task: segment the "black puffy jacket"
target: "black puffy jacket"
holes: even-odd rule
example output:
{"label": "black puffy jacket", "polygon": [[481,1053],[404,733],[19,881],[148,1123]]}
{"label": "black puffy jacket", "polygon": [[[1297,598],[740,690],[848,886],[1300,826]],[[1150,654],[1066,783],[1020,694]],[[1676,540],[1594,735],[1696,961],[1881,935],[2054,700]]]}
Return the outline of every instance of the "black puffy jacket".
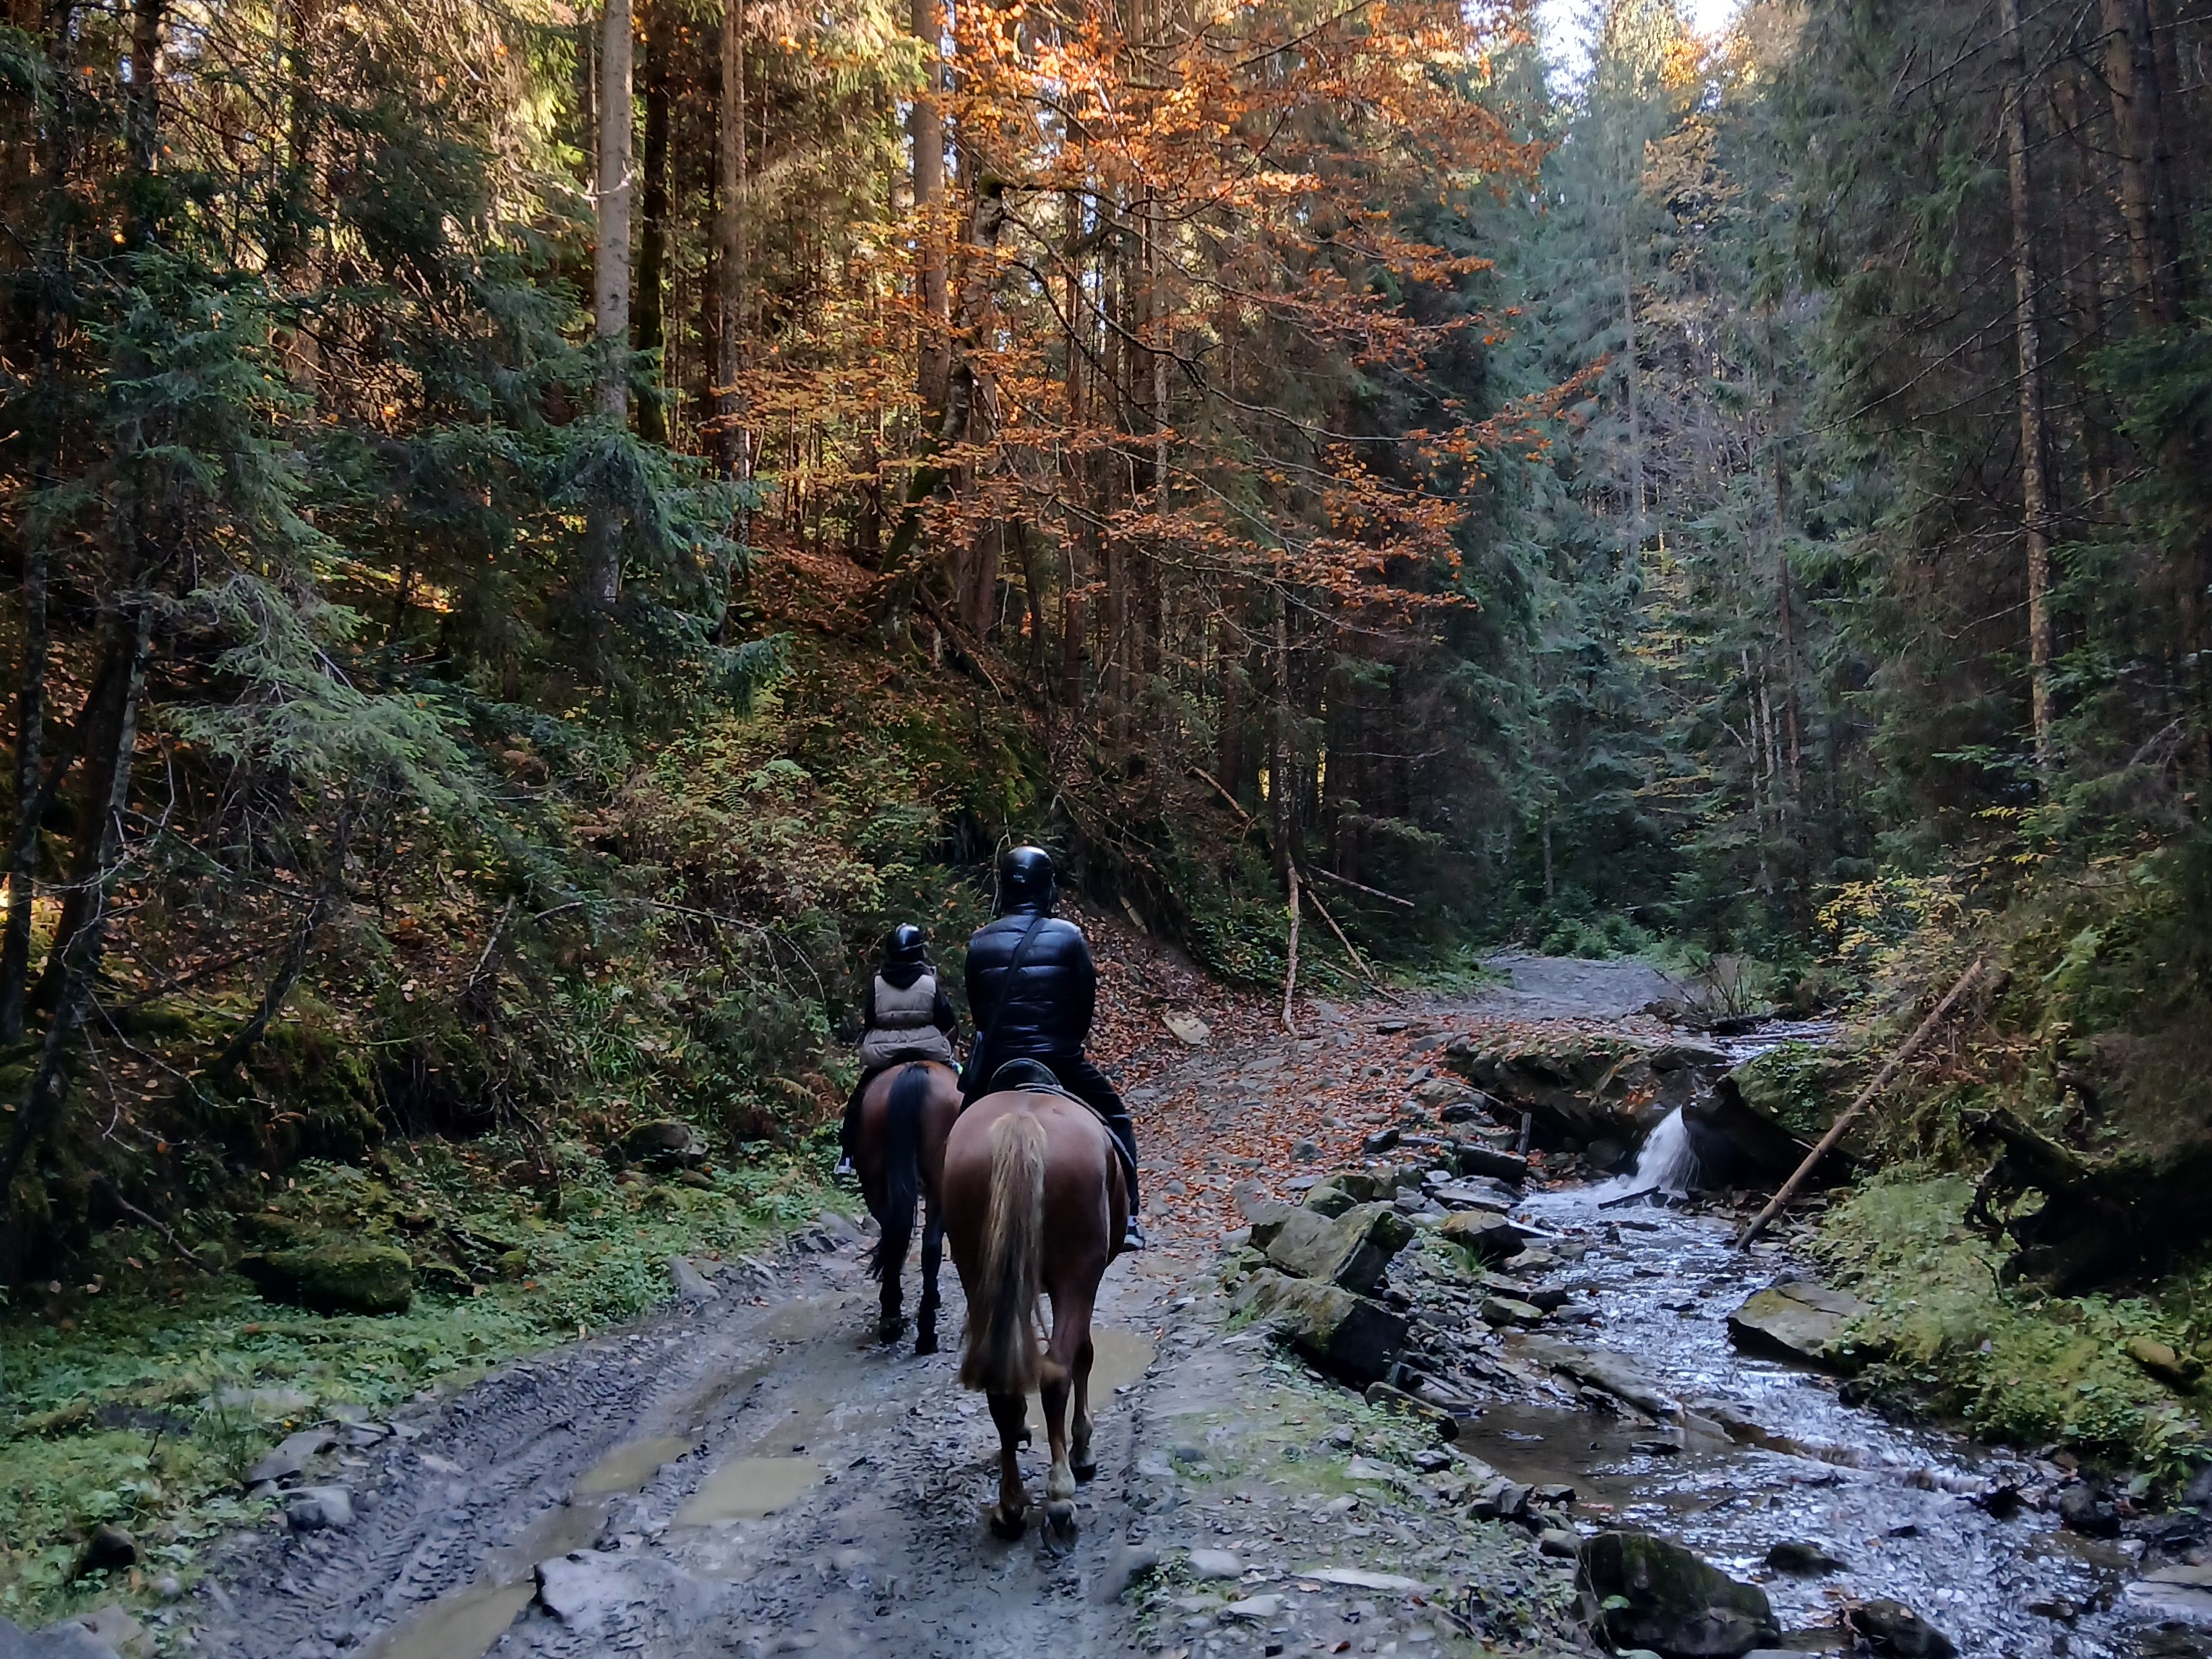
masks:
{"label": "black puffy jacket", "polygon": [[1097,972],[1082,931],[1072,922],[1051,918],[1042,921],[1021,963],[1018,980],[1009,990],[1008,974],[1022,939],[1038,913],[1034,908],[1012,911],[988,923],[971,936],[964,974],[968,1000],[979,1046],[988,1043],[984,1062],[990,1071],[1011,1059],[1076,1054],[1087,1038],[1094,1012]]}

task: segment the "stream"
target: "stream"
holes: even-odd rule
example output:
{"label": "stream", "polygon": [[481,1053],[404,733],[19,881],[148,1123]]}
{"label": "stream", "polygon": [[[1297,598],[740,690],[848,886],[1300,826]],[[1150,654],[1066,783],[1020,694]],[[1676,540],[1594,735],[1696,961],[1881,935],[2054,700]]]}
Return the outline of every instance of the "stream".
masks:
{"label": "stream", "polygon": [[[1650,1187],[1658,1199],[1680,1171],[1648,1168],[1641,1175],[1532,1194],[1516,1212],[1530,1224],[1588,1249],[1564,1279],[1597,1313],[1574,1339],[1622,1358],[1702,1419],[1750,1419],[1781,1451],[1691,1431],[1680,1449],[1614,1417],[1540,1404],[1495,1405],[1463,1430],[1460,1445],[1519,1481],[1571,1483],[1583,1502],[1613,1505],[1617,1522],[1677,1537],[1735,1576],[1760,1583],[1795,1646],[1813,1651],[1839,1644],[1838,1603],[1887,1597],[1905,1603],[1951,1638],[1962,1655],[2033,1659],[2198,1651],[2195,1647],[2144,1647],[2116,1608],[2139,1544],[2094,1541],[2060,1528],[2056,1515],[2023,1504],[2002,1519],[1975,1501],[1993,1488],[2051,1489],[2063,1472],[2017,1454],[1998,1455],[1942,1433],[1901,1426],[1842,1400],[1837,1378],[1741,1353],[1731,1344],[1725,1319],[1750,1293],[1776,1281],[1815,1275],[1777,1245],[1762,1244],[1747,1258],[1733,1249],[1731,1220],[1662,1203],[1620,1208],[1619,1197]],[[1796,1577],[1767,1566],[1768,1550],[1784,1540],[1811,1545],[1842,1564],[1822,1575]],[[1662,1125],[1646,1143],[1645,1164],[1666,1164],[1685,1145]],[[1765,1040],[1817,1040],[1826,1033],[1802,1026]]]}

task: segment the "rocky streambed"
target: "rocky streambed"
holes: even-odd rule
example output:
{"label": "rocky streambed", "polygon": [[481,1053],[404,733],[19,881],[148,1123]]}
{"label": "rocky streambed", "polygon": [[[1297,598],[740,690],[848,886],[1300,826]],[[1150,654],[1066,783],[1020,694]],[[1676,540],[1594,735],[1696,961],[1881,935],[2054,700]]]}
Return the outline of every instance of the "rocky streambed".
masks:
{"label": "rocky streambed", "polygon": [[[1444,1087],[1425,1103],[1447,1120],[1431,1133],[1377,1133],[1361,1166],[1305,1180],[1302,1203],[1253,1206],[1250,1238],[1225,1273],[1241,1316],[1273,1331],[1313,1365],[1434,1431],[1439,1495],[1478,1516],[1519,1522],[1544,1554],[1575,1563],[1583,1618],[1620,1648],[1687,1655],[1781,1650],[2036,1656],[2203,1653],[2212,1593],[2205,1530],[2193,1511],[2128,1517],[2069,1467],[1893,1423],[1857,1401],[1848,1379],[1860,1362],[1851,1298],[1824,1289],[1781,1243],[1735,1249],[1735,1213],[1614,1182],[1528,1183],[1508,1130],[1486,1126]],[[1700,1078],[1669,1105],[1694,1107],[1712,1080]],[[1649,1051],[1632,1062],[1662,1078],[1692,1064],[1648,1066]]]}

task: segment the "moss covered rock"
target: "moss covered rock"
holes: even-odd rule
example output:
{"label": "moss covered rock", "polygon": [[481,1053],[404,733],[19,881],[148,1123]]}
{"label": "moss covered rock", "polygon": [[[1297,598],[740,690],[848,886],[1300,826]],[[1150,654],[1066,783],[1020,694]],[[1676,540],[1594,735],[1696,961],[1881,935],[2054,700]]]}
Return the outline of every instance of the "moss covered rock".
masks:
{"label": "moss covered rock", "polygon": [[325,1242],[262,1252],[244,1257],[239,1266],[264,1297],[326,1313],[390,1314],[405,1311],[411,1304],[415,1276],[410,1256],[396,1248],[345,1241]]}
{"label": "moss covered rock", "polygon": [[1733,1659],[1758,1647],[1775,1645],[1781,1633],[1766,1595],[1757,1587],[1734,1580],[1682,1546],[1650,1534],[1608,1530],[1583,1545],[1577,1579],[1593,1619],[1618,1649],[1646,1648],[1670,1659]]}

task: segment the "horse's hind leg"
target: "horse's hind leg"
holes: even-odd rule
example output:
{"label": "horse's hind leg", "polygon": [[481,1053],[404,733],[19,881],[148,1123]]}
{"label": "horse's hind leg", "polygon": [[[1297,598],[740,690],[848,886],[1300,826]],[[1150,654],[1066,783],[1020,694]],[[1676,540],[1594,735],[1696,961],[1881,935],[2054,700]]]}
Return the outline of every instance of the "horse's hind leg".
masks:
{"label": "horse's hind leg", "polygon": [[1047,1378],[1040,1390],[1052,1462],[1047,1487],[1047,1520],[1054,1536],[1062,1543],[1073,1540],[1076,1531],[1074,1504],[1078,1476],[1070,1459],[1069,1408],[1079,1367],[1087,1369],[1091,1308],[1089,1297],[1066,1292],[1053,1295],[1053,1329],[1048,1346]]}
{"label": "horse's hind leg", "polygon": [[933,1196],[927,1200],[921,1255],[921,1294],[917,1310],[917,1334],[915,1352],[917,1356],[933,1354],[939,1351],[937,1318],[940,1305],[939,1282],[943,1246],[944,1229],[940,1206]]}
{"label": "horse's hind leg", "polygon": [[1076,1480],[1087,1483],[1097,1474],[1097,1464],[1092,1450],[1093,1419],[1089,1407],[1088,1391],[1095,1351],[1086,1320],[1079,1346],[1075,1351],[1072,1382],[1072,1424],[1070,1468]]}
{"label": "horse's hind leg", "polygon": [[1025,1396],[988,1395],[989,1409],[1000,1439],[1000,1497],[990,1516],[991,1530],[1003,1539],[1018,1539],[1026,1528],[1027,1498],[1018,1461],[1017,1447],[1026,1417]]}

